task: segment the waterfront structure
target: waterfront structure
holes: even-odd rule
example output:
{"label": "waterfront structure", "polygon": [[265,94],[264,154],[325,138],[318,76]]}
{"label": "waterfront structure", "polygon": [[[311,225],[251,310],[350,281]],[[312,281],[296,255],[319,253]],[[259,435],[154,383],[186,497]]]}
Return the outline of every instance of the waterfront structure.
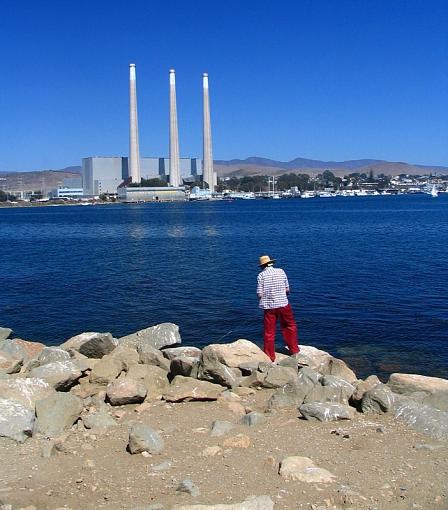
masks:
{"label": "waterfront structure", "polygon": [[59,187],[51,190],[50,195],[52,198],[60,198],[77,199],[81,199],[84,195],[84,191],[82,187],[72,188],[66,187],[62,186],[64,187]]}
{"label": "waterfront structure", "polygon": [[[129,161],[127,157],[88,157],[82,159],[82,187],[86,196],[97,196],[103,193],[108,194],[115,194],[119,185],[130,177],[129,166]],[[158,178],[167,182],[170,181],[170,158],[144,157],[140,159],[141,178],[147,179]],[[199,181],[202,175],[202,169],[201,160],[194,158],[179,158],[179,163],[180,183]]]}
{"label": "waterfront structure", "polygon": [[125,202],[171,202],[186,201],[185,187],[179,187],[167,186],[165,187],[119,187],[117,191],[119,200]]}
{"label": "waterfront structure", "polygon": [[130,108],[129,115],[130,113],[129,151],[129,169],[131,178],[133,183],[140,183],[141,178],[140,169],[139,143],[138,124],[137,104],[136,81],[136,73],[135,64],[130,64]]}
{"label": "waterfront structure", "polygon": [[203,179],[208,184],[210,192],[214,192],[215,188],[216,178],[213,166],[212,141],[211,130],[210,110],[209,87],[208,74],[204,72],[203,77]]}
{"label": "waterfront structure", "polygon": [[170,100],[169,123],[169,181],[171,186],[178,186],[181,184],[180,180],[179,157],[179,144],[178,127],[177,112],[176,93],[175,74],[175,70],[171,69],[169,73]]}

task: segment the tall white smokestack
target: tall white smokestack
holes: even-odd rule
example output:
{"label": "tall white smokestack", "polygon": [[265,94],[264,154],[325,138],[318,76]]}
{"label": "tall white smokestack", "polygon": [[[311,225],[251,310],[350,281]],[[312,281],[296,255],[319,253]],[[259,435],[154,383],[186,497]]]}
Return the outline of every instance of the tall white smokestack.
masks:
{"label": "tall white smokestack", "polygon": [[215,185],[215,180],[213,166],[212,141],[211,132],[210,110],[209,91],[208,74],[204,72],[203,77],[203,177],[204,181],[208,183],[210,191],[214,193]]}
{"label": "tall white smokestack", "polygon": [[180,180],[179,142],[178,133],[177,107],[176,98],[175,70],[171,69],[169,77],[170,77],[170,138],[169,142],[170,176],[170,182],[171,186],[180,186]]}
{"label": "tall white smokestack", "polygon": [[133,183],[141,183],[139,147],[138,124],[137,106],[136,83],[136,73],[135,64],[130,64],[130,141],[129,164],[129,172]]}

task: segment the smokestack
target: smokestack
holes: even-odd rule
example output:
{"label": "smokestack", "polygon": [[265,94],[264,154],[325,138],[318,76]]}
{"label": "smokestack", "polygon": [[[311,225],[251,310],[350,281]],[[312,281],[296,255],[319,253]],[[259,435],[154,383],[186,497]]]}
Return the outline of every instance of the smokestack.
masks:
{"label": "smokestack", "polygon": [[130,64],[130,141],[129,164],[129,172],[133,183],[141,183],[140,165],[139,146],[138,125],[137,106],[136,83],[136,75],[135,64]]}
{"label": "smokestack", "polygon": [[179,148],[178,127],[177,114],[176,93],[175,74],[175,70],[171,69],[169,74],[170,78],[170,138],[169,142],[170,176],[170,182],[171,186],[180,186],[180,173]]}
{"label": "smokestack", "polygon": [[211,134],[210,109],[209,96],[209,91],[208,74],[204,72],[203,77],[203,177],[204,181],[208,183],[210,191],[214,193],[215,185],[215,180],[213,166],[212,141]]}

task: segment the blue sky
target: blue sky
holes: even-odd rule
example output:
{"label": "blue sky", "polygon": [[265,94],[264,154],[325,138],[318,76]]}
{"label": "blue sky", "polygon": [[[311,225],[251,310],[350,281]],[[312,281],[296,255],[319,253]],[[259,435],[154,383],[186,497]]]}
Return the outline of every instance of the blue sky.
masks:
{"label": "blue sky", "polygon": [[209,72],[215,159],[243,158],[255,155],[284,160],[300,157],[334,160],[373,158],[448,166],[448,1],[381,0],[295,1],[240,0],[100,1],[18,1],[3,0],[0,18],[0,52],[3,70],[0,91],[0,171],[59,168],[80,163],[81,158],[92,155],[126,155],[128,151],[128,63],[136,62],[141,154],[151,156],[168,154],[168,70],[176,68],[181,155],[201,157],[202,72]]}

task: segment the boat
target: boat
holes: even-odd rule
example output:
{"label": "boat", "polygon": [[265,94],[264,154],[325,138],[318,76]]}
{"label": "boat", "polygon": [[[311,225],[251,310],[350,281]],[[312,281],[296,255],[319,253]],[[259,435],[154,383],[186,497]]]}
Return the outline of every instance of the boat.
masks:
{"label": "boat", "polygon": [[431,192],[431,196],[434,197],[438,197],[438,191],[435,185],[433,185]]}
{"label": "boat", "polygon": [[306,191],[302,193],[301,193],[300,197],[303,198],[314,198],[316,195],[314,191]]}

